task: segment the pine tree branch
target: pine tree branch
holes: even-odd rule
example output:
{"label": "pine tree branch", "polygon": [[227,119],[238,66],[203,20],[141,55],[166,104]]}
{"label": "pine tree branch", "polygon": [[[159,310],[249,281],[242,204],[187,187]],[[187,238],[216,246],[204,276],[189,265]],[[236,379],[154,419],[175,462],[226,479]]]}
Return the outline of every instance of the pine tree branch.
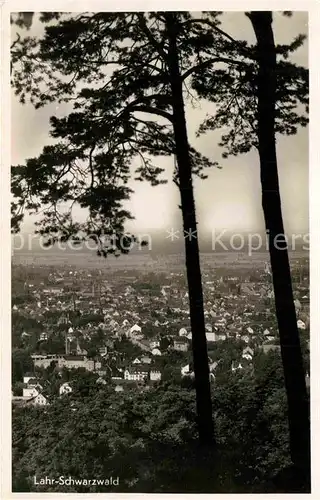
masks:
{"label": "pine tree branch", "polygon": [[136,105],[138,106],[133,106],[130,111],[136,111],[148,113],[157,115],[163,117],[173,123],[173,115],[165,111],[151,106],[145,105]]}
{"label": "pine tree branch", "polygon": [[211,58],[207,60],[195,65],[187,70],[182,76],[182,81],[198,70],[204,69],[211,64],[219,63],[232,64],[245,67],[248,66],[243,62],[225,58],[221,58],[217,57],[219,58]]}
{"label": "pine tree branch", "polygon": [[161,101],[160,100],[166,104],[170,105],[171,103],[169,96],[168,96],[161,94],[152,94],[150,95],[145,95],[136,99],[137,100],[132,101],[128,106],[129,107],[142,104],[148,104],[149,101],[153,99]]}
{"label": "pine tree branch", "polygon": [[152,34],[147,25],[143,13],[137,13],[137,16],[139,21],[139,25],[141,29],[151,44],[157,51],[160,57],[165,61],[166,61],[167,57],[167,55],[160,43],[158,42]]}
{"label": "pine tree branch", "polygon": [[249,50],[242,48],[244,47],[239,46],[239,41],[236,40],[230,35],[217,26],[216,24],[211,21],[207,19],[203,19],[195,18],[194,19],[190,19],[181,24],[183,25],[181,26],[185,26],[189,24],[194,24],[196,23],[205,24],[209,26],[215,31],[231,42],[236,47],[247,57],[248,57],[252,58],[252,54]]}

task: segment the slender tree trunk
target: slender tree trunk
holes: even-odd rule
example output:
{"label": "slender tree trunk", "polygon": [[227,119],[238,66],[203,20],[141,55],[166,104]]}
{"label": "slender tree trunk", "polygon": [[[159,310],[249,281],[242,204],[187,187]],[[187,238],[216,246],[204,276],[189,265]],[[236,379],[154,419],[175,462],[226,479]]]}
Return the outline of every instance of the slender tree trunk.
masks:
{"label": "slender tree trunk", "polygon": [[257,57],[259,66],[257,84],[258,110],[258,133],[262,194],[262,203],[266,228],[269,238],[269,248],[275,298],[275,304],[280,340],[285,382],[288,404],[288,413],[291,457],[294,465],[303,472],[305,480],[310,485],[310,435],[309,404],[305,380],[305,376],[294,302],[287,245],[285,241],[278,176],[275,135],[275,102],[276,80],[276,53],[272,25],[272,12],[253,12],[249,14],[257,39]]}
{"label": "slender tree trunk", "polygon": [[201,275],[198,240],[192,177],[192,173],[184,108],[183,91],[177,47],[177,37],[175,17],[175,13],[167,13],[167,26],[169,38],[168,59],[168,68],[172,93],[173,109],[173,125],[176,147],[176,154],[179,186],[181,198],[181,204],[185,242],[185,250],[191,325],[197,408],[199,435],[200,444],[211,445],[215,444],[210,385],[204,312],[202,282]]}

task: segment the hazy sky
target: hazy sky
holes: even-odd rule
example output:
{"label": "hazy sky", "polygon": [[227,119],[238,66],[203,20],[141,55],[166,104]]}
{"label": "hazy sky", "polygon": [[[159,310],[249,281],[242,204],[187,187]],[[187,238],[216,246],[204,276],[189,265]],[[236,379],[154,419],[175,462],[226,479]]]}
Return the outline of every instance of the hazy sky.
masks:
{"label": "hazy sky", "polygon": [[[256,151],[235,158],[221,159],[221,150],[218,146],[219,132],[210,133],[195,140],[195,132],[205,115],[213,110],[213,106],[201,100],[194,109],[188,104],[186,110],[190,142],[203,154],[214,160],[219,160],[224,169],[211,169],[207,181],[195,180],[195,194],[199,229],[206,232],[214,229],[233,231],[260,231],[264,228],[261,204],[261,194],[258,155]],[[301,129],[295,137],[281,137],[278,142],[278,158],[280,182],[285,226],[288,233],[298,233],[308,231],[308,129]],[[137,231],[153,229],[181,228],[181,214],[178,208],[179,198],[177,188],[171,181],[172,165],[173,161],[170,157],[159,159],[159,166],[167,168],[169,184],[152,187],[147,183],[132,182],[131,186],[135,191],[128,205],[136,219],[129,227]],[[65,114],[71,109],[61,104],[57,110],[55,103],[36,111],[31,105],[21,105],[13,94],[12,99],[12,164],[23,164],[26,158],[37,156],[45,145],[53,141],[48,135],[49,129],[49,116],[56,114],[60,116]],[[307,33],[307,13],[296,13],[290,19],[275,13],[274,18],[274,30],[277,43],[286,43],[299,33]],[[223,28],[235,37],[254,41],[254,34],[250,22],[243,13],[224,13]],[[294,62],[308,66],[308,47],[306,42],[294,55]],[[42,31],[42,26],[36,18],[28,35],[39,35]],[[33,219],[27,215],[23,230],[28,232],[33,230]],[[13,33],[19,30],[14,26]]]}

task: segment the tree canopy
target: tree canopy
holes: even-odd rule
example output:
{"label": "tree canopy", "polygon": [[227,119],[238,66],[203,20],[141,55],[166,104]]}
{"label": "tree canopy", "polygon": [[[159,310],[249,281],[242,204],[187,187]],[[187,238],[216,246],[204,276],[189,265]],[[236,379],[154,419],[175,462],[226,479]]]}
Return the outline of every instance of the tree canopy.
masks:
{"label": "tree canopy", "polygon": [[[14,458],[13,487],[15,491],[42,491],[32,481],[35,469],[39,476],[66,477],[70,475],[77,478],[81,470],[81,477],[120,477],[120,485],[113,488],[102,486],[95,487],[75,486],[73,491],[84,492],[182,492],[257,492],[276,491],[273,481],[274,475],[289,463],[289,456],[285,393],[283,383],[280,358],[278,354],[268,354],[255,358],[256,376],[247,372],[231,374],[228,378],[221,378],[213,385],[214,413],[219,450],[218,458],[202,453],[197,443],[195,397],[192,386],[180,386],[178,382],[167,381],[141,392],[130,389],[119,395],[110,384],[102,386],[94,382],[94,377],[83,374],[76,384],[72,382],[73,392],[60,398],[55,397],[49,406],[42,408],[15,408],[13,412],[13,450]],[[55,486],[52,491],[72,491],[70,486]],[[75,375],[70,372],[71,380]]]}
{"label": "tree canopy", "polygon": [[[23,217],[21,209],[36,210],[45,207],[39,233],[48,235],[54,241],[58,236],[64,239],[82,232],[96,238],[104,234],[108,239],[107,251],[120,251],[119,239],[123,232],[124,222],[132,216],[122,208],[122,202],[131,195],[128,185],[133,159],[140,160],[134,174],[136,179],[150,181],[153,185],[166,181],[160,178],[163,170],[151,159],[155,156],[176,154],[172,128],[172,99],[167,72],[168,60],[167,47],[168,39],[166,22],[163,13],[101,13],[75,14],[43,13],[40,20],[47,24],[42,40],[26,37],[16,45],[12,55],[13,65],[12,83],[22,103],[29,99],[37,108],[51,101],[72,103],[73,111],[64,118],[51,117],[51,136],[59,141],[55,145],[45,146],[42,154],[37,158],[29,159],[24,166],[15,166],[12,170],[12,189],[17,201],[13,206],[13,227],[16,231]],[[194,21],[189,13],[179,13],[179,53],[183,81],[192,74],[191,67],[197,68],[201,58],[212,59],[213,53],[220,54],[230,46],[218,32],[212,31],[212,26],[218,25],[217,13],[203,13],[210,26]],[[190,146],[193,172],[204,178],[203,169],[216,164]],[[84,224],[74,223],[71,216],[73,203],[89,209],[90,216]],[[69,203],[69,210],[62,214],[58,210],[62,202]],[[110,247],[110,234],[115,234],[114,245]]]}
{"label": "tree canopy", "polygon": [[[12,190],[14,195],[12,227],[17,232],[25,208],[32,212],[42,207],[44,217],[39,224],[39,233],[48,236],[48,241],[89,236],[97,242],[102,255],[127,251],[134,236],[125,234],[124,224],[132,215],[122,206],[132,193],[128,185],[130,177],[156,184],[166,182],[162,169],[157,164],[156,157],[174,155],[176,147],[172,128],[172,97],[168,76],[168,27],[164,13],[47,13],[40,14],[40,19],[45,25],[45,35],[39,39],[27,36],[17,42],[12,53],[13,70],[12,81],[16,93],[22,103],[29,100],[38,108],[50,102],[68,103],[73,110],[63,118],[51,117],[51,135],[56,141],[54,145],[45,146],[41,155],[12,168]],[[215,103],[217,107],[215,116],[208,116],[199,129],[199,134],[212,129],[223,129],[221,144],[224,156],[246,152],[257,145],[256,130],[256,84],[257,64],[255,48],[246,42],[235,40],[220,28],[220,12],[203,12],[198,15],[186,12],[180,12],[175,14],[178,24],[178,44],[179,60],[186,102],[193,99],[191,88],[198,95]],[[276,129],[278,133],[294,134],[298,125],[307,125],[308,89],[308,70],[290,62],[289,57],[304,41],[304,35],[298,35],[289,45],[277,45],[277,100]],[[207,159],[190,145],[193,173],[203,178],[207,167],[218,166],[218,162]],[[72,216],[72,207],[76,204],[89,210],[89,216],[85,223],[76,222]],[[69,208],[61,210],[62,204]],[[177,182],[176,170],[173,178]]]}

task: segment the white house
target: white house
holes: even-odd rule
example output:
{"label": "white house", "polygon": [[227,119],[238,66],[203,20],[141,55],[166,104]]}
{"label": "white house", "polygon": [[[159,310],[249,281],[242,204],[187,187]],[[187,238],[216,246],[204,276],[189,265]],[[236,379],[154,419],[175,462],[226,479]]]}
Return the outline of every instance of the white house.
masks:
{"label": "white house", "polygon": [[181,369],[181,375],[184,376],[188,376],[190,372],[190,365],[188,364],[184,366]]}
{"label": "white house", "polygon": [[23,388],[23,397],[27,399],[36,397],[40,392],[41,388],[42,390],[41,386],[39,386],[39,390],[37,387],[31,387]]}
{"label": "white house", "polygon": [[253,358],[254,351],[248,346],[247,347],[243,349],[242,356],[242,358],[249,360],[252,360]]}
{"label": "white house", "polygon": [[129,331],[130,331],[130,334],[137,333],[141,333],[142,330],[141,327],[136,324],[132,326]]}
{"label": "white house", "polygon": [[115,392],[123,392],[124,390],[123,385],[121,385],[117,384],[115,387]]}
{"label": "white house", "polygon": [[132,363],[135,364],[141,364],[141,360],[139,358],[135,358]]}
{"label": "white house", "polygon": [[266,335],[266,340],[269,341],[274,341],[276,337],[272,335],[268,335],[267,337]]}
{"label": "white house", "polygon": [[241,339],[246,343],[249,343],[250,339],[251,338],[247,335],[243,335],[242,337],[241,335]]}
{"label": "white house", "polygon": [[161,380],[161,372],[158,370],[151,370],[150,373],[150,380],[154,381],[158,381]]}
{"label": "white house", "polygon": [[179,335],[180,337],[187,336],[188,333],[186,329],[185,328],[181,328],[179,331]]}
{"label": "white house", "polygon": [[216,340],[216,333],[212,331],[206,331],[206,338],[208,342],[215,342]]}
{"label": "white house", "polygon": [[299,329],[304,330],[306,329],[306,325],[305,322],[303,322],[300,318],[297,322],[297,325]]}
{"label": "white house", "polygon": [[72,389],[68,382],[66,382],[62,384],[59,389],[59,395],[67,394],[72,392]]}
{"label": "white house", "polygon": [[141,358],[141,363],[146,364],[151,364],[152,360],[149,356],[143,355]]}
{"label": "white house", "polygon": [[49,404],[47,399],[43,394],[39,393],[38,393],[30,403],[37,405],[44,406]]}
{"label": "white house", "polygon": [[[32,375],[25,375],[23,378],[23,383],[25,384],[31,385],[35,386],[33,385],[38,385],[36,379],[35,380],[34,375],[30,374]],[[35,381],[34,384],[32,381]],[[29,384],[30,380],[31,382],[30,384]]]}
{"label": "white house", "polygon": [[181,368],[181,376],[184,377],[189,377],[193,378],[194,376],[194,371],[192,371],[190,364],[187,365]]}
{"label": "white house", "polygon": [[250,327],[248,327],[247,330],[248,333],[252,335],[254,332],[254,330]]}
{"label": "white house", "polygon": [[174,344],[173,346],[174,350],[185,352],[188,350],[188,343],[185,341],[181,339],[176,339],[175,341],[174,339]]}
{"label": "white house", "polygon": [[131,369],[126,369],[124,372],[124,379],[126,380],[137,381],[141,381],[147,378],[148,374],[148,372],[143,370],[130,368]]}
{"label": "white house", "polygon": [[131,340],[132,341],[139,340],[143,339],[143,335],[142,332],[137,330],[138,331],[132,331],[134,332],[129,331],[127,335]]}
{"label": "white house", "polygon": [[160,356],[162,355],[161,351],[157,348],[153,348],[151,352],[153,356]]}
{"label": "white house", "polygon": [[107,346],[102,346],[104,347],[99,348],[99,354],[101,357],[105,357],[107,354]]}
{"label": "white house", "polygon": [[216,335],[216,339],[219,340],[226,340],[227,337],[225,333],[217,333]]}

